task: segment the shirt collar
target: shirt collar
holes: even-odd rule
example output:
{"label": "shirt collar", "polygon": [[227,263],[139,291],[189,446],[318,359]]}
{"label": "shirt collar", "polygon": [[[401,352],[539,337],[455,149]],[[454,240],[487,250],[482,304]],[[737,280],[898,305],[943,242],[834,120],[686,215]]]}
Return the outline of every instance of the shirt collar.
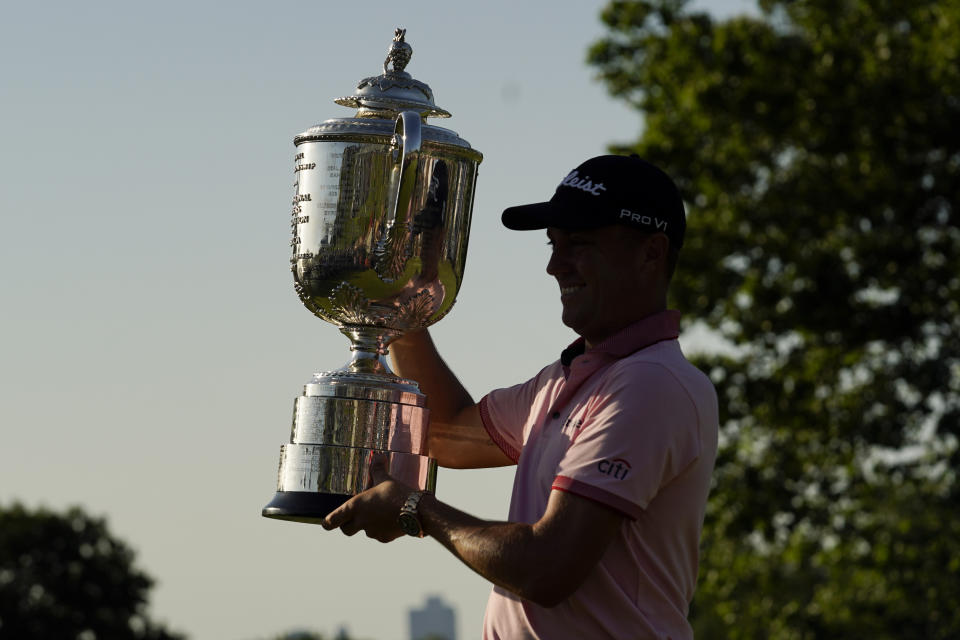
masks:
{"label": "shirt collar", "polygon": [[575,358],[587,352],[615,359],[623,358],[643,348],[664,340],[676,339],[679,335],[680,313],[674,310],[666,310],[646,317],[630,325],[588,350],[582,337],[578,339],[561,352],[560,362],[565,367],[569,367]]}

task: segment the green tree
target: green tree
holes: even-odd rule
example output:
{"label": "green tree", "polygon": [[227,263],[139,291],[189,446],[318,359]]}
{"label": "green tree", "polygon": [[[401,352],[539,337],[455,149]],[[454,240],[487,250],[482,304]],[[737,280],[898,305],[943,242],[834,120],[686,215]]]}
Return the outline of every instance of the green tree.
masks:
{"label": "green tree", "polygon": [[126,545],[110,534],[104,520],[90,517],[76,507],[61,514],[41,509],[30,511],[15,503],[12,507],[0,507],[0,639],[23,640],[44,639],[176,640],[184,637],[152,622],[146,614],[147,594],[152,585],[152,579],[133,565],[134,554]]}
{"label": "green tree", "polygon": [[717,385],[721,406],[721,445],[704,534],[700,581],[691,616],[699,639],[960,638],[960,452],[960,0],[760,0],[758,14],[719,21],[690,9],[684,0],[612,1],[601,14],[608,31],[589,51],[589,60],[613,95],[635,107],[644,118],[640,138],[613,147],[651,159],[675,176],[688,202],[688,237],[673,286],[673,304],[737,346],[736,354],[715,353],[697,359]]}

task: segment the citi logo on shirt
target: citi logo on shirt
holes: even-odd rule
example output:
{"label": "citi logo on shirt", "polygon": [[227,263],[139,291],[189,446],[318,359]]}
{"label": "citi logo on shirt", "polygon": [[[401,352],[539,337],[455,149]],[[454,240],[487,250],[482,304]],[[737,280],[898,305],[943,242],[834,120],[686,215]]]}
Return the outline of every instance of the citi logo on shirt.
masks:
{"label": "citi logo on shirt", "polygon": [[612,460],[601,460],[598,464],[598,470],[605,475],[611,476],[615,479],[621,480],[625,478],[631,469],[630,463],[620,457]]}

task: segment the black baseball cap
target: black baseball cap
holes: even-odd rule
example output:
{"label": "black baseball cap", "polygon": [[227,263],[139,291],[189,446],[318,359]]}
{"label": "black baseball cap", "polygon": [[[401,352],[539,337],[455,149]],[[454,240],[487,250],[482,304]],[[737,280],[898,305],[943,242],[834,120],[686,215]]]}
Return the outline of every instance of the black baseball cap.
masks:
{"label": "black baseball cap", "polygon": [[570,230],[589,229],[618,224],[666,234],[672,246],[682,247],[686,224],[683,201],[675,184],[667,174],[653,164],[637,156],[603,155],[586,160],[563,179],[549,201],[506,208],[502,214],[502,222],[507,228],[515,230],[532,230],[553,227]]}

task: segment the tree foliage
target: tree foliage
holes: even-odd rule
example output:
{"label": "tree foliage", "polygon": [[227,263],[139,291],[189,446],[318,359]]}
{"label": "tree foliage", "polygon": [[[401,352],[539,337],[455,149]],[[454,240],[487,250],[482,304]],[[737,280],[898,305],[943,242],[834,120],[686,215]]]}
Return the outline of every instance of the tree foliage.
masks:
{"label": "tree foliage", "polygon": [[151,578],[133,565],[134,554],[123,542],[113,537],[102,519],[92,518],[76,507],[61,514],[42,510],[30,511],[15,503],[10,507],[0,507],[0,639],[33,640],[58,638],[84,640],[175,640],[183,637],[151,622],[146,613],[147,596],[152,584]]}
{"label": "tree foliage", "polygon": [[673,304],[735,344],[737,351],[701,356],[697,361],[714,379],[721,402],[721,445],[705,529],[700,582],[692,614],[698,638],[960,638],[960,451],[960,0],[760,0],[758,14],[720,21],[689,10],[686,0],[612,1],[601,14],[608,33],[590,49],[589,60],[612,93],[641,111],[644,126],[638,140],[613,147],[651,159],[675,176],[688,203],[688,234],[672,289]]}

